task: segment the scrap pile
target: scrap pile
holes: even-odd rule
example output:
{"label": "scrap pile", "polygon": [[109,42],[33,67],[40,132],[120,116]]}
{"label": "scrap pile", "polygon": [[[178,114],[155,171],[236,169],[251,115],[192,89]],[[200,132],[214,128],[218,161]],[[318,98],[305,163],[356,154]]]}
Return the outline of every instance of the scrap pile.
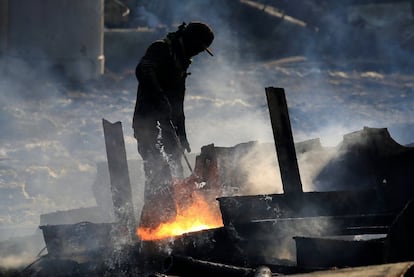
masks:
{"label": "scrap pile", "polygon": [[[169,225],[150,230],[136,230],[131,207],[130,195],[125,187],[130,186],[125,169],[126,158],[119,154],[124,147],[120,123],[104,122],[109,166],[115,211],[117,222],[105,224],[81,223],[70,225],[41,226],[49,254],[28,269],[31,274],[52,274],[57,267],[64,267],[68,277],[77,274],[116,276],[179,276],[269,276],[305,273],[336,268],[365,266],[358,269],[336,270],[337,274],[348,274],[350,270],[364,272],[365,276],[388,270],[402,275],[410,272],[414,255],[413,222],[414,200],[413,172],[411,168],[414,162],[414,149],[400,145],[393,140],[386,129],[367,128],[344,136],[343,142],[337,147],[341,154],[329,162],[314,178],[324,190],[303,192],[296,153],[322,153],[325,149],[314,140],[294,145],[284,90],[267,87],[266,91],[284,193],[257,195],[242,195],[236,196],[232,193],[246,184],[246,172],[240,168],[239,162],[254,150],[265,146],[255,142],[245,143],[229,148],[210,145],[203,147],[196,161],[195,171],[197,180],[191,177],[176,183],[176,197],[186,212],[181,214],[186,222],[181,221],[178,217]],[[362,183],[348,185],[353,189],[327,190],[326,183],[337,183],[345,188],[350,181]],[[204,220],[213,219],[211,226],[197,219]],[[200,229],[193,229],[191,225],[177,226],[190,223],[197,225]],[[335,175],[341,167],[347,168],[341,174]],[[201,214],[205,209],[209,214]]]}

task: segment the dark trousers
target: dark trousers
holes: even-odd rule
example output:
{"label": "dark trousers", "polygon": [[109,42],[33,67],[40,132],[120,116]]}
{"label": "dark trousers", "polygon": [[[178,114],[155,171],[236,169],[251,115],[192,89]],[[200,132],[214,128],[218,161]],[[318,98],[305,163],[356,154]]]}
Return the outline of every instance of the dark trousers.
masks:
{"label": "dark trousers", "polygon": [[172,182],[172,178],[183,178],[183,168],[181,162],[182,154],[178,146],[174,136],[174,131],[168,122],[162,122],[155,120],[148,120],[139,124],[134,130],[134,134],[138,144],[138,151],[144,162],[145,181],[144,206],[141,215],[140,227],[144,227],[153,228],[159,225],[159,223],[167,222],[175,217],[176,211]]}

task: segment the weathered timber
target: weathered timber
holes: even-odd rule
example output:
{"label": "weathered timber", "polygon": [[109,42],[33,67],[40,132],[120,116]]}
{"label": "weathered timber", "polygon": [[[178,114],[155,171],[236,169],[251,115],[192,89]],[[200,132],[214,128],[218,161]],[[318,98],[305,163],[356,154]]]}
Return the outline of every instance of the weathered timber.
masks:
{"label": "weathered timber", "polygon": [[414,235],[414,220],[413,222],[414,214],[414,201],[410,201],[398,215],[393,223],[391,224],[389,232],[387,237],[385,250],[386,262],[393,262],[414,261]]}
{"label": "weathered timber", "polygon": [[393,140],[385,127],[381,129],[364,127],[363,130],[345,135],[342,143],[337,147],[339,155],[328,162],[315,177],[315,189],[321,191],[308,192],[300,194],[278,194],[225,197],[218,198],[224,224],[247,222],[253,220],[306,217],[325,216],[361,215],[374,214],[394,214],[394,216],[401,211],[408,201],[414,198],[414,187],[412,183],[414,176],[412,169],[414,158],[414,148],[402,146]]}
{"label": "weathered timber", "polygon": [[393,216],[371,215],[361,216],[341,216],[339,217],[329,216],[275,219],[271,220],[258,220],[246,223],[233,224],[233,233],[237,234],[238,239],[235,243],[249,264],[286,264],[285,260],[295,260],[295,245],[292,237],[297,236],[307,237],[336,236],[346,236],[350,237],[355,235],[364,234],[380,235],[385,236],[393,219]]}
{"label": "weathered timber", "polygon": [[247,0],[240,0],[240,4],[241,3],[249,7],[253,8],[262,12],[279,20],[284,20],[288,22],[297,26],[303,27],[307,26],[306,22],[304,22],[298,19],[284,13],[280,11],[276,8],[272,6],[255,1]]}
{"label": "weathered timber", "polygon": [[290,277],[340,277],[359,276],[370,277],[385,276],[396,277],[413,276],[414,268],[414,262],[407,262],[403,263],[393,263],[387,264],[366,266],[360,267],[340,269],[335,268],[330,270],[321,271],[317,271],[310,273],[294,275],[290,275]]}
{"label": "weathered timber", "polygon": [[380,236],[376,235],[365,235],[364,238],[360,237],[356,238],[354,236],[318,237],[294,237],[296,244],[296,256],[297,266],[301,268],[317,269],[318,268],[347,267],[354,266],[364,266],[384,263],[384,245],[385,235]]}
{"label": "weathered timber", "polygon": [[9,21],[8,15],[9,5],[8,0],[0,0],[0,56],[6,54],[6,53],[8,46],[8,33],[9,25],[8,27]]}
{"label": "weathered timber", "polygon": [[135,223],[132,200],[132,194],[127,162],[125,146],[121,122],[111,123],[103,118],[103,125],[108,162],[108,166],[110,177],[114,213],[117,221],[122,225],[128,227],[131,236],[133,236],[135,232],[133,231]]}
{"label": "weathered timber", "polygon": [[240,267],[235,266],[212,262],[200,260],[195,259],[191,257],[179,256],[170,256],[165,260],[164,265],[164,269],[165,273],[184,277],[189,276],[214,276],[218,277],[222,276],[229,277],[241,277],[254,276],[255,269]]}
{"label": "weathered timber", "polygon": [[[156,241],[143,241],[142,246],[150,251],[159,251],[160,248],[169,249],[168,254],[178,256],[190,256],[196,259],[239,266],[246,265],[247,260],[243,250],[238,248],[238,243],[240,239],[234,231],[230,228],[220,227],[221,228],[208,229],[200,231],[188,233],[175,237],[171,245],[171,239]],[[161,248],[160,245],[166,245]]]}
{"label": "weathered timber", "polygon": [[233,227],[237,231],[239,236],[251,239],[271,239],[279,233],[280,234],[293,231],[294,235],[311,236],[332,236],[345,235],[372,234],[386,234],[389,230],[389,228],[395,218],[393,215],[373,215],[337,216],[323,216],[313,217],[291,218],[264,220],[257,220],[245,223],[235,223]]}
{"label": "weathered timber", "polygon": [[284,193],[295,193],[302,192],[302,186],[296,155],[290,121],[284,89],[280,88],[268,87],[266,91],[267,100],[274,137],[280,170]]}
{"label": "weathered timber", "polygon": [[[397,193],[391,188],[384,188],[382,189],[369,189],[349,191],[309,192],[299,195],[274,194],[270,195],[246,196],[224,197],[218,198],[222,215],[224,225],[247,222],[254,220],[307,217],[326,216],[364,215],[371,214],[386,214],[390,213],[396,215],[413,196],[409,194]],[[240,209],[234,209],[235,206]]]}
{"label": "weathered timber", "polygon": [[101,253],[102,255],[103,250],[113,246],[110,242],[111,236],[111,232],[115,226],[110,223],[104,223],[98,224],[86,222],[82,222],[75,224],[47,225],[39,227],[42,231],[49,255],[53,257],[84,255],[87,253]]}
{"label": "weathered timber", "polygon": [[[241,3],[246,2],[252,2],[247,6],[257,9],[261,8],[263,13],[270,14],[272,10],[278,11],[278,13],[294,19],[293,24],[300,26],[305,24],[306,27],[319,31],[327,25],[326,16],[328,14],[332,15],[344,13],[350,6],[359,5],[374,5],[389,4],[410,3],[414,13],[414,5],[412,0],[354,0],[332,1],[322,0],[324,1],[316,0],[279,0],[277,1],[271,1],[272,3],[267,2],[264,4],[259,3],[256,1],[241,1]],[[278,17],[277,12],[274,16]]]}

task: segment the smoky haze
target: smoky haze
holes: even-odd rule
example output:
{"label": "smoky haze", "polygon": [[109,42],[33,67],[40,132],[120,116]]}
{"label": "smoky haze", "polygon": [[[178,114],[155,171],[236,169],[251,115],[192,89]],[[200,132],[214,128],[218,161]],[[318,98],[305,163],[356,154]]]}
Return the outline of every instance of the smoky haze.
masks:
{"label": "smoky haze", "polygon": [[[231,146],[247,141],[272,142],[273,138],[264,91],[265,86],[285,87],[294,139],[297,142],[320,137],[323,146],[336,146],[344,134],[366,127],[388,127],[393,138],[402,144],[414,142],[414,79],[412,75],[412,46],[413,19],[405,3],[375,7],[369,6],[349,8],[345,22],[355,22],[358,32],[327,12],[322,20],[324,29],[317,32],[312,28],[304,28],[272,17],[237,1],[169,1],[161,14],[155,5],[160,1],[146,1],[146,11],[148,22],[155,26],[162,23],[167,31],[173,31],[180,22],[205,21],[215,30],[216,37],[211,48],[216,56],[212,57],[204,53],[194,58],[187,84],[185,107],[188,138],[195,153],[204,145]],[[0,69],[5,77],[0,80],[0,142],[0,242],[15,236],[32,235],[38,227],[40,214],[97,205],[92,190],[96,174],[96,164],[106,160],[105,148],[101,120],[105,118],[112,122],[121,121],[123,125],[128,159],[139,159],[131,126],[137,84],[131,68],[125,68],[122,72],[108,73],[101,79],[75,86],[54,72],[39,72],[34,65],[17,58],[0,61]],[[249,194],[281,192],[280,181],[274,149],[270,146],[272,152],[254,153],[257,168],[250,167],[249,187],[244,192]],[[312,179],[328,160],[324,159],[311,165],[307,161],[312,157],[298,156],[302,179],[307,190],[312,190]],[[136,63],[141,56],[130,56]],[[138,175],[140,168],[129,168]],[[260,169],[260,176],[254,173]],[[36,246],[33,252],[41,250]]]}

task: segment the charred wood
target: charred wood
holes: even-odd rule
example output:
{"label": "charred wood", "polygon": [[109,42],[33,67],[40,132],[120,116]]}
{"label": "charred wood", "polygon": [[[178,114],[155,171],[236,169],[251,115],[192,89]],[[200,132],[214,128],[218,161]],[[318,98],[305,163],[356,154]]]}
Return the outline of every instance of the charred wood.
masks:
{"label": "charred wood", "polygon": [[132,200],[132,193],[126,156],[125,144],[123,136],[122,126],[121,122],[111,123],[103,118],[103,124],[106,148],[111,185],[112,196],[114,208],[114,213],[116,218],[122,225],[127,226],[131,233],[130,236],[133,237],[135,223]]}
{"label": "charred wood", "polygon": [[402,146],[392,139],[387,129],[369,128],[365,126],[363,130],[345,135],[343,141],[338,147],[339,156],[331,160],[318,174],[314,180],[316,187],[320,192],[308,192],[300,194],[276,194],[249,196],[223,197],[218,199],[223,218],[224,224],[266,219],[326,216],[360,215],[375,214],[397,214],[403,209],[407,202],[414,198],[414,188],[411,181],[414,177],[412,166],[414,158],[414,148]]}
{"label": "charred wood", "polygon": [[284,89],[280,88],[268,87],[266,89],[266,93],[271,121],[274,137],[279,164],[283,187],[284,193],[298,193],[303,192],[296,155],[290,121],[288,111]]}
{"label": "charred wood", "polygon": [[170,274],[182,276],[214,276],[218,277],[223,276],[229,277],[254,276],[255,270],[250,268],[238,267],[230,265],[223,264],[206,261],[198,260],[191,257],[181,256],[170,256],[165,260],[164,265],[164,269],[165,273]]}
{"label": "charred wood", "polygon": [[8,46],[8,31],[9,27],[8,26],[9,22],[8,13],[8,1],[10,0],[0,0],[0,56],[6,54]]}
{"label": "charred wood", "polygon": [[302,27],[307,27],[307,26],[306,22],[304,22],[298,19],[284,13],[280,11],[276,8],[272,6],[255,1],[247,0],[240,0],[240,4],[241,3],[247,6],[261,11],[266,14],[271,16],[279,20],[284,20],[292,24]]}
{"label": "charred wood", "polygon": [[384,257],[383,253],[384,245],[384,236],[374,236],[369,239],[355,239],[355,237],[342,236],[330,237],[294,237],[296,244],[296,256],[297,266],[301,268],[307,268],[314,269],[338,267],[364,266],[384,263]]}
{"label": "charred wood", "polygon": [[413,222],[414,214],[414,200],[410,201],[398,215],[395,220],[390,227],[390,228],[386,242],[386,256],[387,262],[397,262],[410,261],[414,260],[414,235],[414,220]]}

